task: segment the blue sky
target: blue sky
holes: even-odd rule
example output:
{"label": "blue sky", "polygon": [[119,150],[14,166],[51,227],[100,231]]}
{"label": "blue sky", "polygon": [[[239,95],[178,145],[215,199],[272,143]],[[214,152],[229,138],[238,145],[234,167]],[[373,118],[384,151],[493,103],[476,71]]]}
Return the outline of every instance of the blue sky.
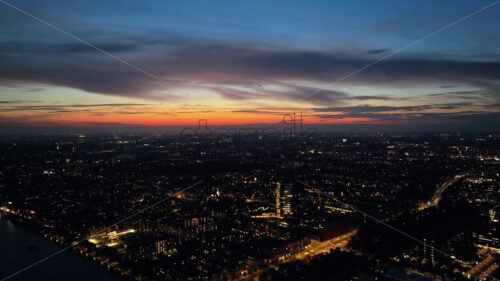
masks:
{"label": "blue sky", "polygon": [[[90,1],[12,1],[11,3],[58,26],[63,26],[66,30],[83,36],[87,33],[103,33],[109,35],[143,35],[148,32],[170,33],[191,38],[218,40],[233,42],[269,44],[282,47],[311,48],[326,49],[330,47],[348,45],[366,47],[395,49],[403,46],[486,5],[493,1],[386,1],[382,3],[374,1],[289,1],[285,4],[281,1]],[[493,27],[498,24],[499,8],[493,7],[445,32],[433,39],[422,43],[412,48],[411,52],[418,53],[432,52],[463,55],[469,54],[470,50],[497,56],[500,52],[495,44],[499,44],[498,31]],[[18,12],[3,7],[1,11],[9,17],[4,24],[19,31],[28,39],[37,39],[32,36],[47,35],[57,40],[57,35],[38,23],[19,16]],[[1,37],[19,36],[19,33],[10,34],[8,32]]]}

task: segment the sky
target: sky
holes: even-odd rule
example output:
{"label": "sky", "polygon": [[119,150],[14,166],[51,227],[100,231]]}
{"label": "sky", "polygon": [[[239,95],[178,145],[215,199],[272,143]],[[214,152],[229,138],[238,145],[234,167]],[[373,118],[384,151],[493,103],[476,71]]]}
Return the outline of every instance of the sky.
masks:
{"label": "sky", "polygon": [[[455,128],[497,130],[500,126],[500,3],[493,6],[417,43],[412,43],[490,4],[493,0],[391,1],[156,1],[111,0],[107,1],[0,0],[0,126],[10,128],[71,126],[75,127],[182,126],[198,124],[198,119],[206,119],[213,125],[275,124],[281,121],[284,114],[303,112],[305,124],[385,126],[392,125],[411,127],[432,124],[439,129]],[[402,48],[403,50],[358,72],[363,67]],[[41,19],[45,24],[3,3],[7,2],[28,14]],[[108,53],[103,53],[81,42],[87,42]],[[347,75],[341,82],[334,82]]]}

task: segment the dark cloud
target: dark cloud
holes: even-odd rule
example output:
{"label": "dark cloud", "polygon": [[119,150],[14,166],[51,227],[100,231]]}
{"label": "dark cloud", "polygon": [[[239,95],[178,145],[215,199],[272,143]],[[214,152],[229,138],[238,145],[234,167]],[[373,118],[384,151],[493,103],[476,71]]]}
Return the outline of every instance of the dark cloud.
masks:
{"label": "dark cloud", "polygon": [[237,113],[245,113],[262,114],[275,115],[279,115],[288,114],[285,112],[277,112],[273,111],[255,110],[235,110],[230,112]]}
{"label": "dark cloud", "polygon": [[485,79],[476,79],[472,80],[471,78],[463,78],[471,85],[483,88],[486,92],[487,95],[495,96],[496,98],[500,98],[500,86],[499,82],[500,78],[498,75],[495,80],[495,82],[489,81],[487,81],[485,76]]}
{"label": "dark cloud", "polygon": [[[227,99],[238,100],[267,99],[275,97],[279,97],[291,101],[297,101],[301,98],[317,90],[316,88],[309,87],[286,85],[281,85],[285,88],[282,90],[275,90],[267,89],[261,85],[254,86],[252,83],[248,88],[250,91],[236,90],[237,89],[221,86],[216,87],[212,86],[206,88],[216,92]],[[337,104],[342,103],[342,100],[350,96],[346,93],[341,91],[329,90],[322,90],[308,99],[308,102],[317,105],[329,105],[333,103]]]}
{"label": "dark cloud", "polygon": [[38,103],[42,101],[30,100],[13,100],[5,101],[1,100],[0,103],[1,104],[11,104],[28,103]]}
{"label": "dark cloud", "polygon": [[348,98],[351,100],[398,100],[407,99],[405,98],[398,98],[383,96],[379,96],[373,95],[375,96],[352,96]]}
{"label": "dark cloud", "polygon": [[[477,105],[472,102],[459,102],[457,103],[436,104],[428,105],[406,106],[371,106],[367,105],[340,107],[314,108],[313,111],[319,113],[311,115],[324,119],[335,119],[360,118],[369,120],[368,122],[378,122],[390,124],[458,124],[462,123],[467,128],[486,128],[490,129],[500,124],[500,114],[494,112],[476,111],[466,110],[467,107]],[[443,110],[462,110],[458,112],[429,112],[434,109]],[[499,104],[491,104],[483,106],[491,110],[498,108]],[[326,114],[330,112],[338,114]]]}
{"label": "dark cloud", "polygon": [[477,104],[470,102],[458,102],[456,103],[434,104],[430,105],[398,106],[373,106],[369,105],[347,106],[316,108],[311,109],[315,112],[339,112],[343,114],[339,115],[335,115],[335,118],[352,117],[369,117],[378,116],[372,113],[387,113],[393,115],[393,114],[401,111],[412,112],[411,114],[421,114],[419,113],[412,113],[418,111],[422,111],[434,109],[447,110],[463,108],[473,106]]}
{"label": "dark cloud", "polygon": [[66,105],[66,107],[113,107],[132,106],[144,106],[151,105],[153,104],[134,103],[119,103],[115,104],[76,104]]}
{"label": "dark cloud", "polygon": [[405,106],[379,106],[361,105],[359,106],[337,107],[316,108],[312,108],[314,112],[341,112],[349,114],[349,115],[361,113],[383,112],[394,111],[413,111],[430,109],[433,107],[429,105]]}
{"label": "dark cloud", "polygon": [[[163,41],[157,38],[127,39],[115,41],[123,43],[96,43],[97,45],[118,55],[129,62],[177,87],[200,87],[195,82],[217,84],[247,84],[253,81],[266,81],[266,83],[281,83],[293,80],[331,82],[372,62],[370,58],[357,57],[345,55],[340,56],[330,52],[281,50],[266,46],[227,44],[206,41],[182,40]],[[0,76],[12,81],[42,83],[75,88],[94,93],[151,99],[176,99],[171,93],[172,88],[125,64],[102,54],[85,45],[71,44],[32,44],[25,46],[25,42],[9,42],[0,52]],[[499,87],[491,81],[500,81],[500,62],[468,61],[456,61],[408,58],[402,58],[383,61],[349,78],[345,83],[359,85],[399,87],[429,83],[465,83],[482,88],[496,95],[500,95]],[[253,93],[249,92],[224,89],[217,89],[218,93],[228,98],[243,100],[252,98]],[[314,95],[306,100],[317,103],[333,101],[329,94],[313,99]],[[271,92],[275,98],[282,96],[292,98],[296,93]]]}
{"label": "dark cloud", "polygon": [[258,99],[265,98],[269,96],[268,93],[267,93],[260,91],[249,91],[239,90],[232,88],[221,86],[218,87],[214,86],[209,86],[211,87],[206,87],[204,88],[209,89],[216,92],[223,97],[227,99],[236,100],[243,100]]}
{"label": "dark cloud", "polygon": [[[1,127],[6,128],[10,130],[14,128],[22,128],[26,126],[30,126],[30,132],[35,127],[62,127],[66,128],[71,127],[79,127],[77,128],[86,127],[136,127],[138,124],[134,124],[115,122],[70,122],[72,123],[64,122],[54,122],[44,121],[28,120],[24,119],[22,120],[18,120],[14,118],[4,118],[0,116]],[[39,133],[45,134],[47,128],[42,128]],[[25,134],[27,131],[17,131],[16,134]],[[3,134],[8,134],[8,131],[2,131]],[[43,116],[37,116],[38,118]]]}
{"label": "dark cloud", "polygon": [[43,91],[43,88],[31,88],[33,89],[24,90],[27,92],[38,92]]}
{"label": "dark cloud", "polygon": [[460,112],[458,113],[413,113],[409,114],[395,113],[372,113],[349,115],[332,115],[320,114],[316,116],[323,119],[339,119],[356,117],[357,118],[369,118],[371,122],[378,122],[396,124],[407,124],[416,125],[423,124],[427,125],[438,124],[447,124],[447,126],[454,124],[460,124],[460,128],[465,130],[473,128],[477,130],[492,130],[492,124],[500,124],[500,113],[470,112]]}
{"label": "dark cloud", "polygon": [[445,96],[470,95],[488,95],[488,93],[484,91],[449,91],[451,92],[437,93],[427,95],[429,96]]}
{"label": "dark cloud", "polygon": [[492,109],[500,109],[500,103],[493,103],[495,104],[491,104],[483,105],[484,107]]}
{"label": "dark cloud", "polygon": [[366,53],[371,54],[378,54],[383,53],[389,51],[388,49],[372,49],[374,50],[370,50]]}
{"label": "dark cloud", "polygon": [[[351,97],[346,92],[335,90],[319,89],[311,87],[295,86],[291,86],[292,91],[287,91],[284,93],[279,93],[292,101],[296,101],[302,98],[307,96],[307,102],[309,103],[321,105],[342,104],[344,99]],[[316,93],[312,95],[312,93]]]}
{"label": "dark cloud", "polygon": [[[147,106],[152,104],[128,103],[122,103],[120,104],[81,104],[59,105],[27,105],[13,106],[0,108],[1,111],[47,111],[70,112],[75,112],[75,108],[95,108],[104,107],[108,108],[117,107],[140,106]],[[85,111],[84,109],[79,111]],[[91,110],[86,110],[89,111]]]}
{"label": "dark cloud", "polygon": [[475,105],[475,103],[469,102],[463,102],[459,103],[454,103],[444,104],[434,105],[433,107],[435,108],[447,110],[452,109],[456,109],[464,107],[471,106]]}
{"label": "dark cloud", "polygon": [[155,114],[168,115],[173,114],[168,112],[150,111],[114,111],[111,113],[117,114],[130,115],[147,114]]}
{"label": "dark cloud", "polygon": [[428,94],[428,96],[432,97],[436,97],[446,99],[457,99],[475,101],[487,101],[491,99],[491,98],[495,99],[497,97],[494,93],[482,90],[480,91],[455,91],[440,93]]}

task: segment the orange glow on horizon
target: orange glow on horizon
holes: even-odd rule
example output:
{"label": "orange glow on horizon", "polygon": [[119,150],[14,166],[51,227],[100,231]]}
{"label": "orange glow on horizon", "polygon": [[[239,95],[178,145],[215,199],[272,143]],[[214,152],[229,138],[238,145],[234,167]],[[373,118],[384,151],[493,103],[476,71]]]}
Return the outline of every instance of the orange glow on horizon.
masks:
{"label": "orange glow on horizon", "polygon": [[[10,117],[14,126],[29,127],[170,127],[198,127],[200,120],[207,120],[202,122],[202,127],[206,123],[209,127],[218,126],[238,126],[262,124],[270,125],[284,123],[291,125],[294,112],[286,113],[282,111],[254,111],[250,110],[232,111],[226,109],[220,110],[206,111],[194,109],[192,112],[188,111],[183,112],[167,111],[150,109],[150,112],[144,112],[140,110],[134,111],[133,110],[120,112],[115,111],[107,112],[99,109],[85,112],[77,111],[60,114],[46,114],[41,117],[29,112],[20,114],[16,117]],[[302,111],[302,124],[306,125],[363,124],[383,125],[400,124],[405,124],[404,120],[396,121],[382,121],[370,118],[362,117],[343,117],[337,114],[330,114],[326,116],[317,116],[309,110]],[[300,124],[301,112],[295,112],[296,124]]]}

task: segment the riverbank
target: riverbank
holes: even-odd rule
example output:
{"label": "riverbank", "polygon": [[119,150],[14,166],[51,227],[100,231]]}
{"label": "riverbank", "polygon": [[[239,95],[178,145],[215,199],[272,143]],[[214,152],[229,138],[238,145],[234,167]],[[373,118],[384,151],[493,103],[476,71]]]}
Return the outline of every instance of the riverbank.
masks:
{"label": "riverbank", "polygon": [[[42,235],[31,227],[26,222],[22,223],[16,222],[9,218],[2,216],[0,219],[0,251],[0,277],[4,278],[54,253],[64,249],[63,245],[55,243]],[[65,281],[69,280],[82,281],[92,280],[95,281],[123,281],[123,278],[117,273],[106,269],[86,258],[71,250],[68,250],[29,269],[15,276],[13,276],[8,280],[30,280]]]}

